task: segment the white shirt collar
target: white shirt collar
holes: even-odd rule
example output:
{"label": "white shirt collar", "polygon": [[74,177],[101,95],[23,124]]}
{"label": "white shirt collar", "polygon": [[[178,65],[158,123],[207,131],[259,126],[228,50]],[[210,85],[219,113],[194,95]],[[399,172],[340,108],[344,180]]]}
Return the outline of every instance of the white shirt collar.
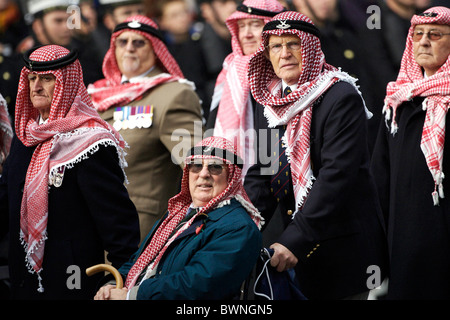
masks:
{"label": "white shirt collar", "polygon": [[46,120],[42,120],[44,119],[40,116],[42,115],[39,115],[38,124],[39,125],[46,123],[48,121],[48,117]]}
{"label": "white shirt collar", "polygon": [[[291,89],[291,91],[295,91],[297,89],[298,85],[299,84],[295,84],[293,85],[289,85],[289,86]],[[284,82],[286,81],[282,80],[282,91],[283,93],[285,89],[288,85]]]}
{"label": "white shirt collar", "polygon": [[152,66],[150,69],[140,75],[133,77],[129,79],[126,76],[122,75],[121,82],[122,83],[127,80],[131,83],[136,82],[140,79],[145,77],[153,70],[155,66]]}

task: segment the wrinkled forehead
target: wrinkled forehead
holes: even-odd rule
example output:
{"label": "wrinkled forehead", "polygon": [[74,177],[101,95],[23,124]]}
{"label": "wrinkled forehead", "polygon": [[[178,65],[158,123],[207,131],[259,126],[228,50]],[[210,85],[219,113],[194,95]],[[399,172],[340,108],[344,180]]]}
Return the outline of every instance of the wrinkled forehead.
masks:
{"label": "wrinkled forehead", "polygon": [[194,163],[213,164],[227,164],[227,162],[223,159],[217,157],[211,156],[192,156],[188,162],[189,163]]}
{"label": "wrinkled forehead", "polygon": [[450,30],[450,25],[438,24],[434,24],[434,23],[432,24],[418,24],[414,26],[414,30],[436,30],[445,32],[449,32]]}
{"label": "wrinkled forehead", "polygon": [[300,39],[296,34],[286,33],[284,34],[279,35],[273,34],[269,34],[268,37],[268,42],[270,43],[275,42],[277,43],[295,41],[300,41]]}
{"label": "wrinkled forehead", "polygon": [[117,38],[124,39],[148,40],[147,39],[147,38],[140,34],[136,32],[132,31],[128,31],[126,30],[118,35]]}

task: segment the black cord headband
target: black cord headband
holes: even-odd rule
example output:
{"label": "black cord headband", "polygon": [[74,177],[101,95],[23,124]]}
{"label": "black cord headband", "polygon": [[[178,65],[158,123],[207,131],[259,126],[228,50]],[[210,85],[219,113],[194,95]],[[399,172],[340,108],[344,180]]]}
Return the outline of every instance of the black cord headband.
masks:
{"label": "black cord headband", "polygon": [[187,157],[193,156],[197,155],[216,156],[222,159],[225,159],[236,165],[242,169],[243,167],[243,162],[242,158],[241,158],[235,154],[227,150],[210,146],[198,146],[191,148],[187,155]]}
{"label": "black cord headband", "polygon": [[242,12],[246,13],[251,14],[262,16],[273,17],[278,14],[286,10],[283,10],[279,12],[274,12],[261,9],[247,6],[243,4],[240,4],[237,8],[236,10]]}
{"label": "black cord headband", "polygon": [[136,21],[132,21],[130,22],[126,22],[118,24],[115,28],[113,32],[114,33],[121,30],[126,29],[139,30],[147,33],[156,37],[162,41],[165,42],[164,38],[161,32],[157,29],[149,25]]}
{"label": "black cord headband", "polygon": [[295,29],[307,32],[314,35],[318,38],[320,38],[320,31],[317,27],[310,23],[304,21],[292,20],[274,20],[269,22],[264,26],[263,31],[273,30],[277,30],[282,29],[280,30]]}
{"label": "black cord headband", "polygon": [[78,51],[75,49],[70,52],[66,55],[58,59],[49,61],[36,61],[30,59],[30,55],[36,50],[43,46],[39,46],[31,49],[27,51],[23,54],[23,59],[25,62],[25,67],[31,71],[45,71],[59,69],[68,65],[74,62],[78,57]]}

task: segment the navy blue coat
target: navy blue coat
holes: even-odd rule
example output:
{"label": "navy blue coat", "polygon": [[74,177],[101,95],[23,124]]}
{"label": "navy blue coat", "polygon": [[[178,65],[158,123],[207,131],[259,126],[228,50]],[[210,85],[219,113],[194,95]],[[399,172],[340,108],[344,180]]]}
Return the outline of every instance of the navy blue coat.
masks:
{"label": "navy blue coat", "polygon": [[[155,276],[142,282],[137,291],[137,300],[159,300],[192,299],[199,300],[231,298],[239,293],[240,286],[250,273],[260,253],[262,239],[260,231],[247,212],[240,203],[233,199],[230,204],[209,212],[206,220],[200,217],[196,218],[191,226],[177,237],[168,248],[158,266]],[[125,278],[132,266],[148,243],[153,234],[153,230],[142,243],[140,248],[127,263],[118,270]],[[201,232],[197,235],[196,230],[203,223],[205,224]]]}
{"label": "navy blue coat", "polygon": [[[310,138],[312,170],[316,179],[301,210],[292,218],[286,211],[295,209],[292,186],[289,193],[278,203],[270,192],[270,175],[259,175],[261,164],[251,167],[245,179],[245,187],[249,197],[265,218],[269,219],[278,205],[281,211],[284,230],[276,240],[290,250],[299,260],[296,271],[302,292],[310,299],[338,299],[369,290],[367,281],[371,273],[367,273],[369,265],[377,265],[381,271],[380,278],[387,270],[387,253],[383,219],[373,179],[369,171],[369,153],[367,141],[367,119],[360,96],[352,86],[345,82],[339,82],[334,85],[318,99],[313,108]],[[260,121],[255,124],[256,129],[268,128],[263,114],[263,107],[259,105],[256,111]],[[270,139],[267,143],[270,149]]]}
{"label": "navy blue coat", "polygon": [[12,299],[92,299],[96,292],[98,282],[102,277],[101,273],[87,278],[85,271],[87,267],[104,262],[104,250],[108,251],[108,259],[115,267],[119,267],[136,251],[139,241],[139,224],[136,210],[123,183],[124,175],[119,165],[116,148],[100,146],[98,151],[76,164],[70,169],[66,169],[61,187],[57,188],[53,186],[49,189],[49,212],[47,229],[48,237],[45,244],[42,278],[44,293],[37,293],[38,283],[37,276],[28,272],[25,263],[25,251],[19,240],[20,220],[20,209],[26,173],[35,147],[26,147],[14,136],[10,154],[6,162],[0,182],[0,215],[4,221],[9,219],[8,230],[3,223],[0,236],[9,230],[9,265]]}

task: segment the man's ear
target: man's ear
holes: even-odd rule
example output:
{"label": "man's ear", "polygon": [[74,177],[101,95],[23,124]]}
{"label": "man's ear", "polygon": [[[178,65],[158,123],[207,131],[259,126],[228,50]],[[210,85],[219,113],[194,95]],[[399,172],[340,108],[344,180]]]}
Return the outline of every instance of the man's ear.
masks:
{"label": "man's ear", "polygon": [[37,18],[33,21],[32,26],[33,33],[36,35],[37,40],[42,44],[47,44],[48,40],[45,35],[44,30],[44,28],[42,18]]}

